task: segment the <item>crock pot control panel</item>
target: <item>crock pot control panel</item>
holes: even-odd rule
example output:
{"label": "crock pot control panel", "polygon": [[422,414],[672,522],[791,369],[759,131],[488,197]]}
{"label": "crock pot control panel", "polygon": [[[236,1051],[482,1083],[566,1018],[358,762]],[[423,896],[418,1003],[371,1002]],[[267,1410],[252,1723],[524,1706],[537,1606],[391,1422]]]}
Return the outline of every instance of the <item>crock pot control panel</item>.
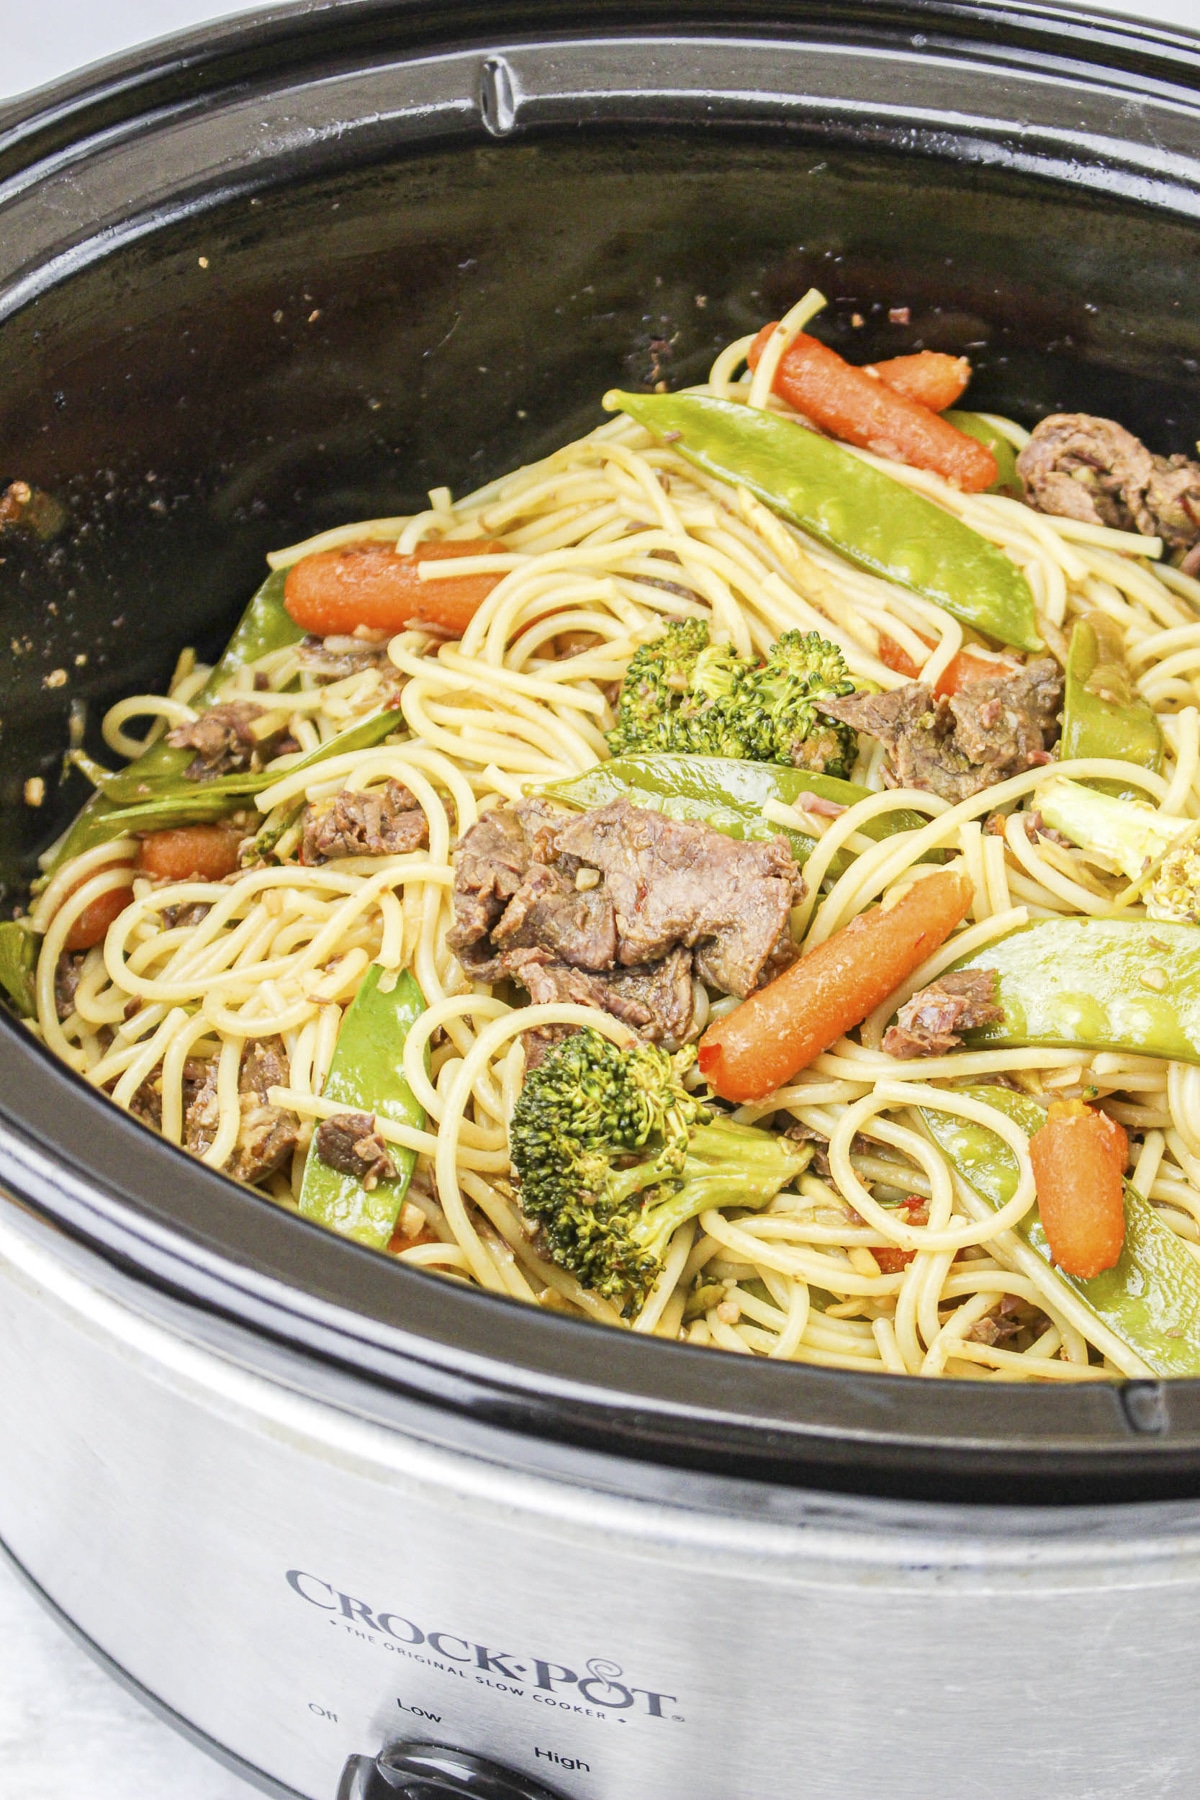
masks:
{"label": "crock pot control panel", "polygon": [[391,1746],[379,1756],[353,1756],[344,1771],[336,1800],[562,1800],[554,1792],[538,1782],[471,1753],[428,1743],[404,1743]]}

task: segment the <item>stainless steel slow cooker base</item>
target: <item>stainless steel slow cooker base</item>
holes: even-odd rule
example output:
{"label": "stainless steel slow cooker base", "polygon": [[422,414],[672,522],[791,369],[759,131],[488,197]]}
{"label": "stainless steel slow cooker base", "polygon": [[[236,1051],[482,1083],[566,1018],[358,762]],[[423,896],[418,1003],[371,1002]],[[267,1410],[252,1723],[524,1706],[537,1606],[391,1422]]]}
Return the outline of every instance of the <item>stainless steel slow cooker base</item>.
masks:
{"label": "stainless steel slow cooker base", "polygon": [[1039,1792],[1052,1768],[1054,1800],[1182,1800],[1194,1792],[1200,1505],[1044,1510],[920,1508],[817,1494],[797,1497],[790,1518],[739,1516],[739,1483],[703,1494],[708,1504],[663,1506],[525,1474],[386,1430],[275,1384],[162,1327],[66,1266],[42,1227],[0,1219],[0,1514],[10,1552],[85,1634],[158,1701],[253,1768],[310,1800],[331,1800],[348,1757],[419,1737],[480,1751],[579,1800],[731,1800],[768,1776],[776,1800],[868,1800],[885,1783],[897,1800]]}

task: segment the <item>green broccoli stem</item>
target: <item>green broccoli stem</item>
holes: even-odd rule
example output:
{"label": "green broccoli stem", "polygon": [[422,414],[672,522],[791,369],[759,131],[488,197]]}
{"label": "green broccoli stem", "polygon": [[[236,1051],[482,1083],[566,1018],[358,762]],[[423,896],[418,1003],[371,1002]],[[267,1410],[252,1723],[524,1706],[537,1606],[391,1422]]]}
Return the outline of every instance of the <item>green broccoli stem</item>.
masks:
{"label": "green broccoli stem", "polygon": [[720,1118],[693,1131],[678,1186],[666,1197],[649,1203],[629,1224],[629,1235],[639,1248],[661,1261],[671,1237],[681,1225],[711,1209],[731,1206],[757,1210],[764,1206],[808,1165],[812,1147]]}

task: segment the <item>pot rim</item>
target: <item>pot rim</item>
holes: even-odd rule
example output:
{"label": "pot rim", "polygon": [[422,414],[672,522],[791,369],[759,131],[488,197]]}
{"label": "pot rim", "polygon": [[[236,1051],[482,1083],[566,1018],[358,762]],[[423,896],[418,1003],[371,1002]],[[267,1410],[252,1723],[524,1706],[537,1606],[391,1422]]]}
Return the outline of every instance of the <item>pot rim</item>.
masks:
{"label": "pot rim", "polygon": [[[726,1356],[570,1319],[407,1269],[290,1214],[206,1168],[136,1124],[5,1016],[0,1022],[0,1171],[10,1198],[50,1222],[103,1279],[135,1284],[147,1305],[167,1308],[177,1326],[298,1386],[320,1379],[348,1409],[385,1414],[393,1397],[499,1435],[517,1456],[520,1440],[612,1455],[631,1464],[894,1497],[1017,1503],[1129,1502],[1200,1495],[1200,1381],[1099,1383],[1067,1389],[933,1382]],[[1187,114],[1195,144],[1194,215],[1200,211],[1200,36],[1026,0],[979,6],[960,0],[734,0],[664,0],[486,4],[478,0],[304,0],[166,38],[39,91],[0,111],[0,202],[66,156],[81,157],[132,124],[247,90],[253,79],[305,81],[339,58],[394,56],[398,62],[517,46],[514,53],[581,43],[627,44],[632,36],[889,48],[934,67],[951,59],[1057,84],[1064,93],[1122,84],[1161,95]],[[570,111],[541,120],[533,108],[529,122],[551,131]],[[486,92],[474,130],[505,136],[486,121]],[[571,129],[613,119],[571,117]]]}

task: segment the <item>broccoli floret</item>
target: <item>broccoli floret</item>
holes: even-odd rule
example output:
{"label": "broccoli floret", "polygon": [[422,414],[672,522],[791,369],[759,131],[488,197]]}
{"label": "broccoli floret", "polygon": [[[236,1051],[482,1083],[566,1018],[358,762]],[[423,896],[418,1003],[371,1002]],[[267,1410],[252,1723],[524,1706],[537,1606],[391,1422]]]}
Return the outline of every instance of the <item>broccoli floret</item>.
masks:
{"label": "broccoli floret", "polygon": [[1200,842],[1194,837],[1170,850],[1147,885],[1143,895],[1147,916],[1156,920],[1200,924]]}
{"label": "broccoli floret", "polygon": [[674,1055],[638,1040],[622,1048],[588,1027],[557,1044],[527,1077],[510,1122],[510,1147],[523,1210],[538,1225],[547,1253],[589,1289],[633,1311],[658,1275],[672,1235],[685,1221],[714,1206],[762,1207],[807,1165],[811,1148],[717,1115],[682,1082],[695,1057],[690,1047]]}
{"label": "broccoli floret", "polygon": [[1075,842],[1093,861],[1132,882],[1146,881],[1141,895],[1148,917],[1156,920],[1200,924],[1200,826],[1195,820],[1159,812],[1146,803],[1121,798],[1061,777],[1038,791],[1037,806],[1043,820]]}
{"label": "broccoli floret", "polygon": [[1133,882],[1140,879],[1148,866],[1163,856],[1177,840],[1194,829],[1194,821],[1161,813],[1142,801],[1131,801],[1062,777],[1051,780],[1037,792],[1037,808],[1045,823],[1064,834],[1101,865]]}
{"label": "broccoli floret", "polygon": [[854,729],[819,712],[821,697],[841,697],[854,691],[840,650],[817,633],[794,630],[783,633],[763,665],[742,657],[728,645],[712,644],[703,620],[670,623],[664,635],[636,651],[622,686],[617,723],[607,739],[613,755],[651,751],[704,754],[787,764],[847,779],[857,756]]}
{"label": "broccoli floret", "polygon": [[709,645],[709,630],[704,620],[690,619],[671,622],[663,635],[638,649],[631,660],[622,683],[617,726],[608,736],[613,755],[639,750],[669,748],[668,744],[659,741],[673,713],[693,691],[692,685],[700,655]]}
{"label": "broccoli floret", "polygon": [[819,712],[820,697],[837,698],[854,692],[840,648],[823,639],[816,630],[804,633],[796,629],[785,632],[773,647],[764,666],[749,672],[739,698],[752,707],[748,736],[765,747],[754,759],[776,761],[848,780],[858,751],[854,729]]}

